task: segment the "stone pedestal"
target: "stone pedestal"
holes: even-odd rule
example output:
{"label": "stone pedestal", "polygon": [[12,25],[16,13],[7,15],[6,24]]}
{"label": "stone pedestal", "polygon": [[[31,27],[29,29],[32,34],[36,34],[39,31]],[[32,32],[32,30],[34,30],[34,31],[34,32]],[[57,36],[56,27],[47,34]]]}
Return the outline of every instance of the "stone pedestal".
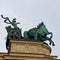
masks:
{"label": "stone pedestal", "polygon": [[51,51],[51,49],[48,45],[43,43],[44,42],[34,42],[30,41],[18,40],[19,41],[15,40],[11,40],[9,46],[10,47],[8,51],[8,53],[0,53],[0,59],[3,60],[58,60],[56,58],[58,57],[56,56],[52,56],[50,55]]}
{"label": "stone pedestal", "polygon": [[14,52],[19,53],[31,53],[44,54],[49,55],[51,52],[51,48],[47,45],[41,42],[33,42],[29,41],[31,42],[27,41],[18,41],[14,40],[16,41],[12,40],[10,42],[10,47],[9,52],[11,53],[12,52],[16,53]]}

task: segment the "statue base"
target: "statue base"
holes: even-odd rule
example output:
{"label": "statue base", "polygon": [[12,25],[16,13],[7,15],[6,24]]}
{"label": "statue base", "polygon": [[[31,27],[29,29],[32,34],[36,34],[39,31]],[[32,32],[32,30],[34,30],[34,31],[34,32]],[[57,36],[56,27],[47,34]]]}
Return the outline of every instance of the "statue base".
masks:
{"label": "statue base", "polygon": [[22,41],[16,40],[12,40],[11,39],[10,44],[9,52],[13,52],[16,53],[14,52],[20,53],[18,52],[23,53],[32,53],[45,54],[49,55],[51,53],[51,49],[48,45],[43,43],[44,42],[36,42],[30,41],[26,41],[20,40]]}
{"label": "statue base", "polygon": [[26,41],[20,40],[22,41],[16,40],[10,40],[9,48],[8,53],[4,54],[6,53],[0,53],[0,59],[3,60],[54,60],[58,57],[57,56],[53,56],[49,55],[51,54],[51,49],[48,45],[43,43],[44,42],[38,42]]}

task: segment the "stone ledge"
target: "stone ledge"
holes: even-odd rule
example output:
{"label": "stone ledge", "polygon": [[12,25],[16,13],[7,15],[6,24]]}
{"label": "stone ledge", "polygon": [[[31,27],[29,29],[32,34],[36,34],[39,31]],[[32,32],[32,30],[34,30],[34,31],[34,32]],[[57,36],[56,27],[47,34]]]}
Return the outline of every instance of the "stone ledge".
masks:
{"label": "stone ledge", "polygon": [[18,60],[22,59],[20,60],[52,60],[52,58],[42,57],[37,57],[25,56],[18,56],[10,55],[6,55],[5,54],[4,59],[9,59],[7,60],[11,59],[12,60],[13,59]]}
{"label": "stone ledge", "polygon": [[31,57],[43,57],[48,58],[57,59],[57,56],[47,55],[43,54],[31,53],[16,53],[18,52],[14,53],[12,52],[8,55],[14,56],[12,55],[16,56],[20,56]]}
{"label": "stone ledge", "polygon": [[0,60],[4,60],[4,55],[9,55],[6,53],[0,52]]}
{"label": "stone ledge", "polygon": [[14,56],[12,55],[17,56],[27,56],[30,57],[28,56],[33,57],[45,57],[45,55],[43,54],[31,53],[21,53],[15,52],[17,53],[12,52],[8,54],[10,55]]}
{"label": "stone ledge", "polygon": [[41,54],[31,53],[16,53],[18,52],[14,53],[13,52],[9,53],[0,53],[0,60],[6,60],[6,59],[10,60],[14,59],[15,60],[58,60],[56,59],[57,57],[58,56],[53,56]]}

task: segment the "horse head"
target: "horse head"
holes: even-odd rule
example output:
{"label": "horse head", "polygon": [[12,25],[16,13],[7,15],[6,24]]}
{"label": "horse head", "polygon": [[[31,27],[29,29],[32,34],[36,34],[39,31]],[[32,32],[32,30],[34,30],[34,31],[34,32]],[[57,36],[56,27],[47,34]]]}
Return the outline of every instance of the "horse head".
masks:
{"label": "horse head", "polygon": [[45,24],[43,23],[45,22],[41,22],[41,23],[37,25],[37,27],[38,29]]}
{"label": "horse head", "polygon": [[38,25],[37,26],[37,30],[38,34],[42,35],[43,36],[51,35],[50,38],[54,37],[53,36],[53,34],[47,30],[46,25],[45,27],[44,22],[42,22]]}

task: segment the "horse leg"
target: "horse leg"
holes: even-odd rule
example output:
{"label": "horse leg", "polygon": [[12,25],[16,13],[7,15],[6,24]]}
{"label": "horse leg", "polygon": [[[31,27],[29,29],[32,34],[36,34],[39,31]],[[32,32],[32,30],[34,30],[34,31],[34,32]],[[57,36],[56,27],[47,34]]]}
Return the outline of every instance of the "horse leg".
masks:
{"label": "horse leg", "polygon": [[50,46],[52,44],[54,46],[56,45],[54,43],[51,39],[51,38],[46,37],[46,40],[49,40],[50,44],[49,42]]}
{"label": "horse leg", "polygon": [[50,40],[53,36],[54,35],[50,32],[49,32],[45,35],[51,35],[50,38]]}
{"label": "horse leg", "polygon": [[51,39],[53,36],[54,35],[50,32],[49,31],[47,35],[51,34],[50,38],[48,37],[45,38],[51,42],[49,44],[51,45],[52,42],[53,47],[55,45],[53,41]]}

